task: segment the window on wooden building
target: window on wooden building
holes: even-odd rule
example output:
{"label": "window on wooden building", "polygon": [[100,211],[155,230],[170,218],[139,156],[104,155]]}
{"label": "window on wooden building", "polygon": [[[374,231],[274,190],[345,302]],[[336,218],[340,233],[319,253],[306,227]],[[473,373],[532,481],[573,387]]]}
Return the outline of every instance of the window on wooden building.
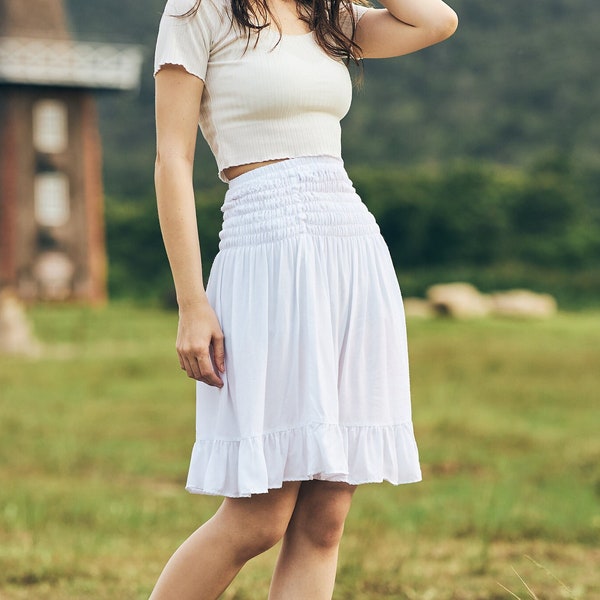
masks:
{"label": "window on wooden building", "polygon": [[41,100],[35,103],[33,111],[33,130],[34,146],[37,151],[50,154],[62,152],[66,150],[68,146],[68,117],[66,104],[60,101],[54,100]]}
{"label": "window on wooden building", "polygon": [[34,199],[35,209],[35,218],[39,225],[50,227],[56,227],[61,226],[67,223],[70,216],[69,183],[67,176],[59,172],[49,172],[38,174],[35,179]]}

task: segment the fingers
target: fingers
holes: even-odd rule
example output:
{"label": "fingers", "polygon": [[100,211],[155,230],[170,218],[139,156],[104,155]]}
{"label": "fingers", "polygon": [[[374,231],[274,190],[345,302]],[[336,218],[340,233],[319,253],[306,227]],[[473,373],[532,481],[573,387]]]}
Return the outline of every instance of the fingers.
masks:
{"label": "fingers", "polygon": [[190,378],[221,388],[224,384],[220,376],[225,370],[225,357],[223,333],[219,325],[218,319],[212,308],[207,304],[193,310],[180,310],[178,331],[176,345],[180,365]]}
{"label": "fingers", "polygon": [[223,335],[213,336],[212,344],[214,361],[219,372],[224,373],[225,371],[225,358],[224,339]]}
{"label": "fingers", "polygon": [[211,360],[209,352],[204,352],[199,356],[197,357],[197,361],[199,368],[201,377],[198,380],[208,384],[209,385],[221,388],[223,384],[222,380],[215,370],[215,369]]}
{"label": "fingers", "polygon": [[211,359],[209,348],[182,349],[178,351],[181,368],[186,371],[187,375],[191,378],[219,388],[223,387],[223,382],[216,370],[224,372],[224,357],[223,342],[221,338],[220,346],[219,363],[215,355],[216,368]]}

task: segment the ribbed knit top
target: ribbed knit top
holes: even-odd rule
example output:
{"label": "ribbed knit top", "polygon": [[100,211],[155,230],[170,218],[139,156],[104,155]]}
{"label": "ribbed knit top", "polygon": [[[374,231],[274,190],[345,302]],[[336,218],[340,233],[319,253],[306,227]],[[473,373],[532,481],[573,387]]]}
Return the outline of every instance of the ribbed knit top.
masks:
{"label": "ribbed knit top", "polygon": [[[166,64],[179,65],[204,81],[199,120],[200,128],[216,159],[220,179],[228,181],[222,171],[228,167],[275,159],[320,155],[341,156],[341,134],[340,121],[348,112],[352,96],[351,78],[343,61],[331,57],[319,47],[312,33],[280,36],[275,28],[264,28],[255,45],[256,36],[247,43],[247,35],[232,22],[230,0],[202,0],[198,11],[193,16],[181,18],[194,4],[194,0],[168,0],[160,25],[155,56],[155,74]],[[341,16],[342,27],[350,34],[351,22],[348,14]],[[359,5],[353,5],[356,22],[368,9]]]}

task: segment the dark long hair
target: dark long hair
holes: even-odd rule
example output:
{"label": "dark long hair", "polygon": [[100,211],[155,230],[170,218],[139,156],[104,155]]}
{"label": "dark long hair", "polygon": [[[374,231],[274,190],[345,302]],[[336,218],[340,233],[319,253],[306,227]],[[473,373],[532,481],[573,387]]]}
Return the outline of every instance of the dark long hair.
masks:
{"label": "dark long hair", "polygon": [[[348,64],[351,60],[357,64],[361,56],[361,48],[354,40],[356,22],[352,5],[352,0],[295,0],[300,20],[304,21],[314,33],[318,45],[332,57],[342,59]],[[266,0],[231,0],[232,17],[239,27],[247,32],[249,42],[252,32],[260,34],[261,30],[275,23],[281,37],[281,28],[267,4]],[[345,17],[349,19],[351,24],[351,37],[347,36],[342,29],[340,15],[346,10]],[[202,0],[196,0],[194,6],[181,17],[187,17],[194,15],[198,10]],[[368,0],[358,0],[359,3],[369,7]]]}

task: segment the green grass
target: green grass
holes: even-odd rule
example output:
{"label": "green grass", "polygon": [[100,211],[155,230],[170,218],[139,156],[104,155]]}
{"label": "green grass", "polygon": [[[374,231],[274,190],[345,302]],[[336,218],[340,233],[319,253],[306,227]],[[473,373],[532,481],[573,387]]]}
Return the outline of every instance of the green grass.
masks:
{"label": "green grass", "polygon": [[[336,600],[389,598],[430,600],[509,599],[498,582],[525,599],[528,593],[513,568],[541,598],[600,598],[600,582],[596,573],[600,558],[600,440],[597,408],[600,355],[600,313],[563,314],[547,322],[488,320],[468,322],[410,320],[409,329],[414,415],[425,481],[411,486],[372,485],[359,488],[348,522],[340,559]],[[218,506],[219,499],[189,495],[182,490],[194,433],[193,383],[181,373],[174,351],[176,314],[121,305],[96,310],[79,307],[37,307],[30,312],[37,332],[46,345],[41,359],[0,357],[0,600],[39,598],[107,600],[147,598],[158,573],[174,548]],[[265,599],[276,549],[248,564],[225,596],[228,600]],[[570,587],[569,597],[554,576]]]}

